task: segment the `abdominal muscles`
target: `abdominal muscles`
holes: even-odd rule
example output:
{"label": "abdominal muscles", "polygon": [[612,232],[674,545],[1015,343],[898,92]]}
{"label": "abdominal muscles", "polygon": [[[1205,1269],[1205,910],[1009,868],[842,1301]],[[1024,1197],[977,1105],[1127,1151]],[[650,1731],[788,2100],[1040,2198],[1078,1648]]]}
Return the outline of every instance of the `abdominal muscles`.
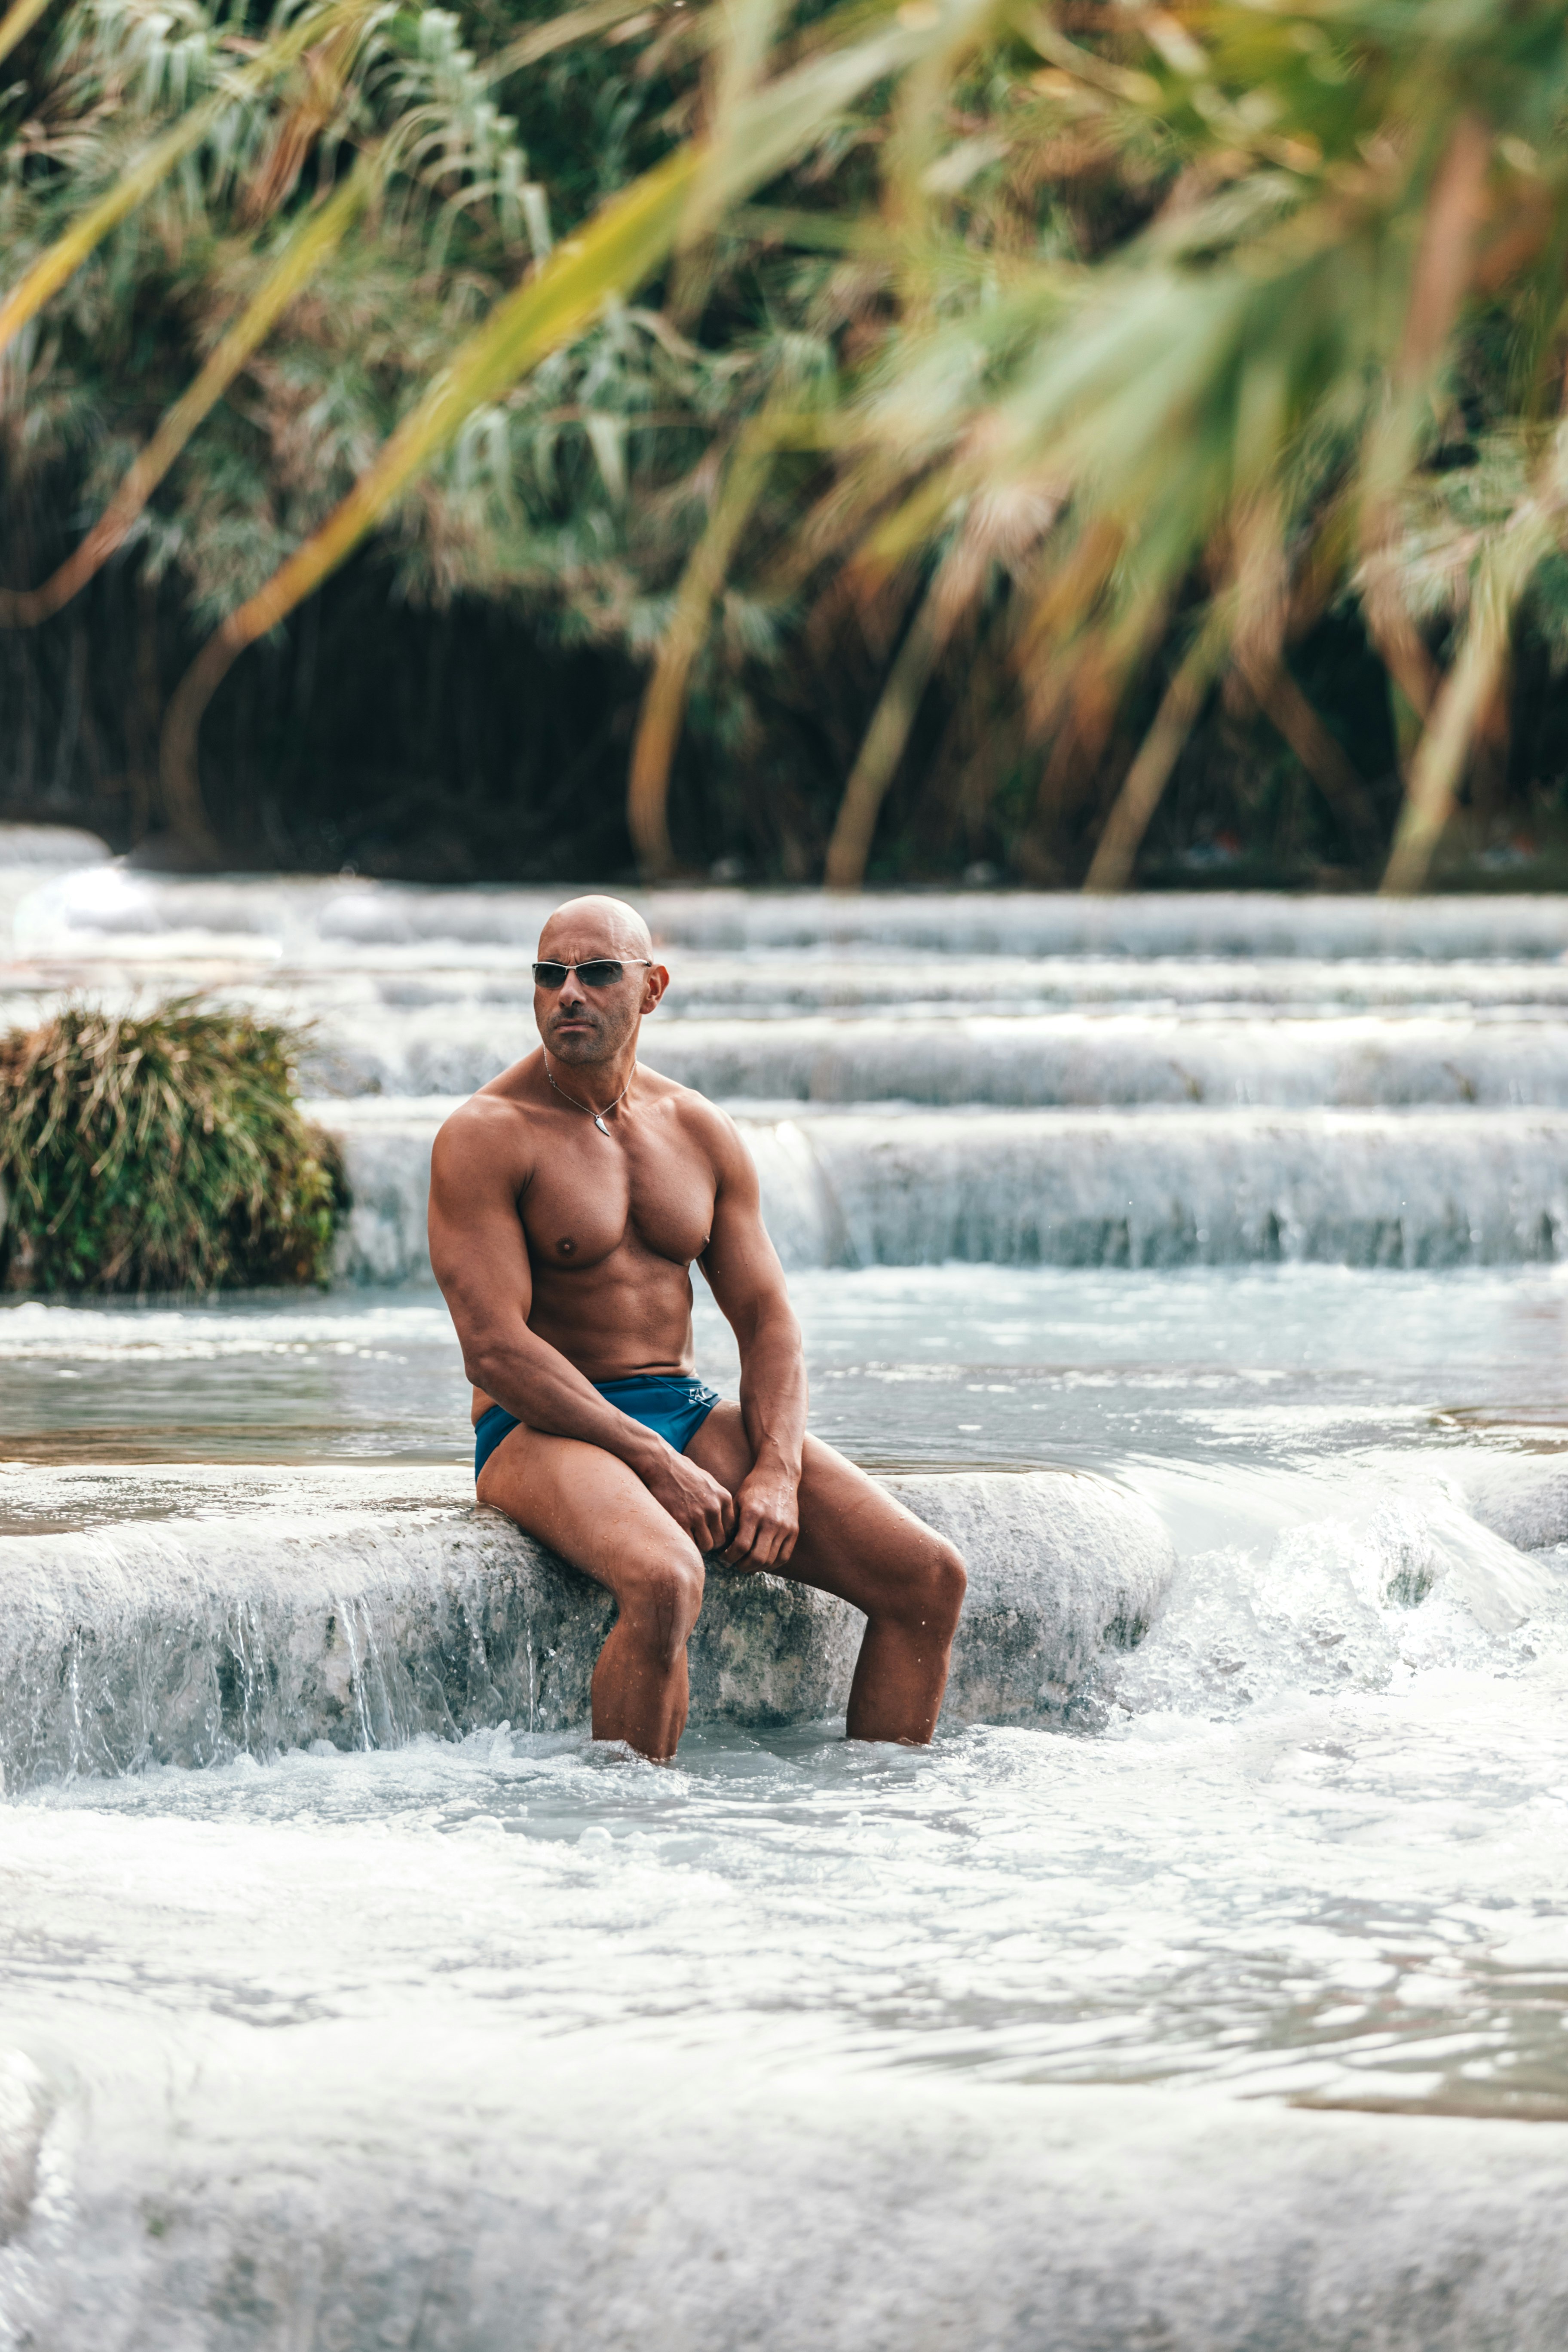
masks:
{"label": "abdominal muscles", "polygon": [[[590,1265],[540,1264],[543,1253],[533,1247],[533,1296],[528,1328],[595,1383],[650,1374],[686,1375],[692,1370],[691,1283],[688,1266],[660,1255],[630,1234],[607,1256]],[[476,1388],[473,1411],[476,1420],[493,1401]]]}

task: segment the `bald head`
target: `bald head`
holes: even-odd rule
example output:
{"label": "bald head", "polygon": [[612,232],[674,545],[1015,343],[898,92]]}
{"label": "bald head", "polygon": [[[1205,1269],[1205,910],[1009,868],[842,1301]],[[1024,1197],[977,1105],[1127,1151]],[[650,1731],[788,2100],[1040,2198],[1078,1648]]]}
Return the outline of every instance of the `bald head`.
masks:
{"label": "bald head", "polygon": [[606,894],[585,894],[564,902],[547,919],[540,936],[538,954],[574,962],[606,956],[626,959],[654,956],[651,934],[642,916],[629,904]]}
{"label": "bald head", "polygon": [[[569,967],[560,986],[535,986],[535,1019],[547,1053],[574,1066],[610,1065],[614,1075],[623,1063],[629,1076],[642,1016],[658,1007],[669,976],[657,961],[647,924],[633,907],[609,895],[586,894],[563,903],[547,920],[539,938],[538,961]],[[591,981],[582,978],[583,967],[591,968]],[[618,979],[602,976],[621,967]]]}

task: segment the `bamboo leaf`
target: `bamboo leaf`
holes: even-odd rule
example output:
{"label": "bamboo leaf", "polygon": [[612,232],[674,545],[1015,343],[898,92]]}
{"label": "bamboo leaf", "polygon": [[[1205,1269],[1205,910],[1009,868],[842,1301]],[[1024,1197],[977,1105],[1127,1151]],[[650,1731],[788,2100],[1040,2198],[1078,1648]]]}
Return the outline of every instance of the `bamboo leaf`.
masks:
{"label": "bamboo leaf", "polygon": [[483,67],[483,77],[488,83],[505,79],[561,49],[610,29],[634,16],[647,13],[647,0],[595,0],[595,4],[564,12],[536,26],[510,44]]}
{"label": "bamboo leaf", "polygon": [[860,889],[880,807],[908,740],[911,726],[941,648],[940,573],[926,593],[901,644],[847,785],[826,855],[826,879],[829,889],[847,892]]}
{"label": "bamboo leaf", "polygon": [[1117,795],[1083,886],[1086,893],[1114,893],[1127,887],[1141,844],[1176,761],[1196,721],[1224,656],[1232,616],[1227,609],[1213,607],[1166,691],[1154,719]]}
{"label": "bamboo leaf", "polygon": [[640,711],[628,785],[627,823],[640,869],[649,879],[669,874],[675,864],[666,815],[669,773],[683,716],[690,669],[705,634],[713,600],[721,587],[741,534],[761,492],[778,436],[777,418],[766,412],[742,429],[702,534],[687,564]]}
{"label": "bamboo leaf", "polygon": [[324,524],[214,635],[181,681],[165,716],[161,762],[170,810],[195,840],[209,837],[202,812],[195,753],[202,713],[237,654],[277,625],[340,565],[458,432],[472,411],[499,397],[542,358],[584,330],[610,297],[631,291],[701,219],[703,207],[765,182],[849,100],[940,37],[952,45],[956,22],[978,27],[993,16],[997,0],[950,0],[947,10],[919,11],[919,24],[900,23],[844,55],[814,58],[738,108],[716,171],[710,151],[689,142],[605,205],[583,229],[558,246],[534,276],[501,301],[461,347]]}
{"label": "bamboo leaf", "polygon": [[150,498],[191,436],[280,318],[336,247],[355,215],[370,199],[380,173],[374,158],[367,155],[327,202],[310,212],[289,237],[249,303],[219,342],[189,388],[165,415],[149,443],[130,468],[106,510],[68,559],[36,591],[0,591],[0,625],[33,625],[49,617],[75,595],[122,543]]}
{"label": "bamboo leaf", "polygon": [[1507,660],[1518,604],[1540,562],[1556,543],[1561,513],[1553,502],[1537,498],[1521,509],[1502,542],[1489,551],[1475,586],[1469,620],[1461,649],[1438,694],[1416,751],[1382,888],[1384,895],[1409,895],[1426,887],[1433,856],[1453,812],[1465,766]]}
{"label": "bamboo leaf", "polygon": [[472,411],[497,398],[542,357],[584,328],[611,297],[636,284],[669,250],[697,166],[695,151],[683,148],[606,205],[583,231],[559,244],[540,272],[502,300],[459,350],[322,527],[223,625],[238,646],[267,633],[339,562],[395,503],[433,457],[452,440]]}
{"label": "bamboo leaf", "polygon": [[0,352],[63,286],[115,226],[135,211],[188,154],[199,146],[237,100],[258,91],[294,64],[306,49],[334,27],[369,15],[380,0],[330,0],[330,5],[310,12],[230,79],[224,89],[192,108],[172,129],[152,142],[105,194],[31,264],[0,304]]}
{"label": "bamboo leaf", "polygon": [[672,247],[699,162],[695,149],[684,147],[606,205],[586,227],[557,247],[538,272],[500,301],[432,384],[323,525],[209,639],[172,697],[163,726],[162,761],[165,795],[177,823],[198,843],[207,835],[195,766],[196,738],[205,704],[240,651],[274,627],[325,579],[397,502],[433,457],[453,440],[472,411],[497,398],[539,360],[584,329],[610,297],[634,287]]}
{"label": "bamboo leaf", "polygon": [[1001,16],[1000,0],[947,0],[947,6],[903,7],[890,22],[879,21],[869,37],[845,48],[827,47],[746,98],[717,126],[682,232],[688,240],[707,235],[730,205],[775,176],[793,159],[826,133],[842,112],[873,84],[909,67],[935,47],[957,50],[979,42]]}
{"label": "bamboo leaf", "polygon": [[4,59],[17,45],[44,13],[50,0],[14,0],[14,4],[0,21],[0,60]]}

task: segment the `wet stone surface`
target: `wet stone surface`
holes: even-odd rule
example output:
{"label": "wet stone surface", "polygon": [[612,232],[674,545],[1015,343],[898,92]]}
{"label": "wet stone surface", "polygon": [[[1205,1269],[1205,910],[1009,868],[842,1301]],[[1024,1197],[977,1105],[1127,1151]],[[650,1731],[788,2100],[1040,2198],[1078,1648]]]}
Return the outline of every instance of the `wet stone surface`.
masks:
{"label": "wet stone surface", "polygon": [[[46,1774],[126,1771],[152,1762],[206,1765],[239,1752],[263,1757],[324,1738],[338,1747],[385,1747],[425,1734],[451,1738],[507,1721],[530,1732],[565,1729],[587,1721],[589,1677],[615,1613],[609,1595],[468,1496],[460,1472],[209,1473],[10,1471],[4,1486],[14,1517],[32,1500],[46,1521],[73,1508],[97,1524],[0,1537],[0,1753],[13,1788]],[[1131,1646],[1147,1626],[1176,1565],[1170,1539],[1147,1505],[1099,1478],[1059,1473],[910,1477],[887,1482],[910,1510],[960,1546],[971,1574],[944,1721],[1052,1717],[1087,1702],[1107,1654]],[[773,1726],[843,1714],[863,1620],[844,1602],[785,1580],[714,1567],[689,1652],[693,1720]]]}

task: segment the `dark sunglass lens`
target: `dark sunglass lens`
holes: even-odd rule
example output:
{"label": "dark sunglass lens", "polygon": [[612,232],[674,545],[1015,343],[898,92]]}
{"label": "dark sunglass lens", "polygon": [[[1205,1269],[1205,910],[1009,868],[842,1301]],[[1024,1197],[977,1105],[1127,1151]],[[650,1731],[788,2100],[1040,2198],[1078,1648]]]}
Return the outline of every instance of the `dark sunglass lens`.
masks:
{"label": "dark sunglass lens", "polygon": [[577,967],[579,978],[584,986],[595,988],[609,986],[619,981],[623,974],[623,965],[618,961],[602,960],[583,963]]}
{"label": "dark sunglass lens", "polygon": [[556,990],[563,986],[566,978],[569,967],[563,963],[552,961],[537,961],[533,966],[533,976],[537,985],[547,990]]}

